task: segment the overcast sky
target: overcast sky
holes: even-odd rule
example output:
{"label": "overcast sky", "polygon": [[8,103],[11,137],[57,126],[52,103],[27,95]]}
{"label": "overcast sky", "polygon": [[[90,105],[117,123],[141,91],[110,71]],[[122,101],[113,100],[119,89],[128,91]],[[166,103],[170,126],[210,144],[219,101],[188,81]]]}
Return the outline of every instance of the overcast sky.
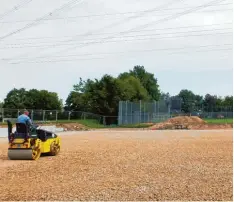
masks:
{"label": "overcast sky", "polygon": [[203,95],[207,93],[223,96],[232,94],[233,89],[232,56],[232,11],[233,6],[231,0],[170,0],[117,0],[0,0],[0,7],[0,96],[0,100],[4,99],[7,93],[14,87],[19,88],[23,87],[27,89],[36,88],[57,92],[64,101],[72,88],[73,84],[77,84],[80,76],[84,79],[91,78],[99,78],[105,74],[116,76],[120,73],[132,69],[134,65],[144,65],[147,71],[152,72],[158,80],[161,91],[175,95],[182,89],[186,88]]}

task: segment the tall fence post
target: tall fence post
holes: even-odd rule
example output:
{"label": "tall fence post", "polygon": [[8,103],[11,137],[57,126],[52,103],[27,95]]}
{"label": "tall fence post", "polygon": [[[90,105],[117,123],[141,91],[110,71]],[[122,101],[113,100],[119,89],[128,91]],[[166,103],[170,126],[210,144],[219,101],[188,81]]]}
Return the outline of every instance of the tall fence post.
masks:
{"label": "tall fence post", "polygon": [[168,115],[170,115],[166,118],[169,118],[171,113],[170,112],[171,107],[169,103],[168,108]]}
{"label": "tall fence post", "polygon": [[103,116],[103,125],[106,125],[106,118],[107,117]]}
{"label": "tall fence post", "polygon": [[129,123],[128,122],[127,117],[127,101],[125,101],[125,124]]}
{"label": "tall fence post", "polygon": [[154,99],[154,112],[156,115],[156,101]]}
{"label": "tall fence post", "polygon": [[160,108],[159,105],[160,101],[158,101],[157,104],[157,116],[160,121],[160,117],[159,108]]}
{"label": "tall fence post", "polygon": [[131,124],[133,124],[133,112],[132,105],[133,103],[131,101],[131,114],[130,112],[131,116]]}
{"label": "tall fence post", "polygon": [[141,123],[141,99],[140,102],[140,112],[139,123]]}
{"label": "tall fence post", "polygon": [[[84,118],[82,119],[86,120],[86,113],[82,113]],[[92,116],[92,118],[93,118],[93,117]]]}
{"label": "tall fence post", "polygon": [[2,123],[4,123],[4,108],[2,108]]}
{"label": "tall fence post", "polygon": [[45,110],[43,110],[43,123],[45,120]]}
{"label": "tall fence post", "polygon": [[68,120],[70,120],[70,118],[71,112],[69,110],[68,116]]}
{"label": "tall fence post", "polygon": [[121,101],[120,105],[121,107],[121,111],[120,109],[121,113],[121,118],[120,123],[122,126],[123,122],[123,108],[122,103],[124,102]]}
{"label": "tall fence post", "polygon": [[58,119],[58,111],[56,109],[56,123]]}
{"label": "tall fence post", "polygon": [[120,125],[121,120],[120,116],[121,118],[121,102],[120,100],[118,105],[119,105],[118,111],[119,109],[118,114],[118,125]]}

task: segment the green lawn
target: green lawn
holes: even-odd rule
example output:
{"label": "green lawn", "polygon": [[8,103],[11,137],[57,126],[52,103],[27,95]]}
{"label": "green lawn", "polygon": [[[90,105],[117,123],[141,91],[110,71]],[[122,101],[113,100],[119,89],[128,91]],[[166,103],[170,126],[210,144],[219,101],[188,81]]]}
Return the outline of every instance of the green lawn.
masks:
{"label": "green lawn", "polygon": [[229,118],[231,119],[204,119],[204,121],[205,121],[209,124],[233,124],[233,119]]}

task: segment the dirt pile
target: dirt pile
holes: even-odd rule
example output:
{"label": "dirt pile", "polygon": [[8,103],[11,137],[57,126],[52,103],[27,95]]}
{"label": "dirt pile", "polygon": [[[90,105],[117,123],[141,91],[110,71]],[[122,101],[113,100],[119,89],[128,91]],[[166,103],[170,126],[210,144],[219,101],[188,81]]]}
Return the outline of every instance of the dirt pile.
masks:
{"label": "dirt pile", "polygon": [[192,116],[179,116],[177,117],[171,118],[162,123],[158,123],[151,127],[151,129],[175,129],[180,127],[184,128],[188,128],[188,129],[195,125],[204,125],[205,123],[206,122],[198,117]]}
{"label": "dirt pile", "polygon": [[194,116],[188,117],[190,116],[180,116],[172,118],[167,121],[168,123],[177,124],[206,124],[204,123],[206,122],[198,117]]}
{"label": "dirt pile", "polygon": [[56,127],[59,128],[63,128],[65,132],[66,131],[82,131],[86,130],[84,131],[88,130],[88,127],[85,126],[81,124],[77,123],[65,123],[63,124],[56,124]]}
{"label": "dirt pile", "polygon": [[203,120],[200,118],[196,116],[179,116],[167,120],[167,121],[160,123],[155,124],[154,126],[150,127],[150,129],[156,130],[175,129],[228,129],[232,128],[232,124],[208,124]]}

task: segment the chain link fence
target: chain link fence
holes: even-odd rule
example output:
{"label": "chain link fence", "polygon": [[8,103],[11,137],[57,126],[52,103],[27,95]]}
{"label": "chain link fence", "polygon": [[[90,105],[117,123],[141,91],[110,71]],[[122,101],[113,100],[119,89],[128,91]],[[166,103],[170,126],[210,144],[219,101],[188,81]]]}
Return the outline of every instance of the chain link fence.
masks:
{"label": "chain link fence", "polygon": [[163,100],[152,102],[143,102],[141,101],[137,102],[121,101],[119,102],[118,125],[138,124],[143,123],[155,123],[164,121],[172,117],[181,116],[197,116],[212,123],[231,123],[233,119],[233,106],[219,107],[221,106],[214,106],[209,108],[202,105],[198,106],[188,113],[184,113],[182,106],[183,104],[182,99],[173,97],[167,100]]}
{"label": "chain link fence", "polygon": [[[50,110],[38,110],[28,109],[30,118],[35,122],[53,122],[62,121],[67,122],[65,121],[85,120],[92,120],[101,123],[103,119],[102,116],[95,114],[86,112],[78,111],[70,111]],[[22,109],[12,109],[0,108],[0,122],[6,122],[6,120],[12,120],[12,121],[16,120],[18,116],[24,112],[24,110]]]}
{"label": "chain link fence", "polygon": [[181,103],[182,103],[181,99],[176,98],[172,98],[167,100],[162,100],[151,102],[144,102],[140,101],[138,102],[120,101],[119,104],[118,125],[136,124],[145,123],[154,123],[163,121],[171,117],[171,112],[180,112],[181,110]]}
{"label": "chain link fence", "polygon": [[[119,102],[119,109],[118,116],[104,116],[86,112],[78,111],[51,110],[41,110],[29,109],[30,114],[30,118],[35,122],[72,122],[78,120],[89,120],[96,123],[106,125],[127,125],[132,124],[151,123],[155,123],[164,121],[171,117],[180,116],[198,116],[203,119],[214,120],[214,122],[219,119],[222,119],[228,123],[233,119],[233,106],[227,107],[212,107],[212,109],[209,109],[203,106],[199,107],[195,110],[189,113],[184,113],[182,109],[182,100],[177,98],[171,98],[168,100],[163,100],[151,102],[144,102],[140,101],[136,102],[122,101]],[[19,115],[23,113],[24,109],[12,109],[0,108],[0,122],[6,122],[6,120],[10,120],[15,121]]]}

